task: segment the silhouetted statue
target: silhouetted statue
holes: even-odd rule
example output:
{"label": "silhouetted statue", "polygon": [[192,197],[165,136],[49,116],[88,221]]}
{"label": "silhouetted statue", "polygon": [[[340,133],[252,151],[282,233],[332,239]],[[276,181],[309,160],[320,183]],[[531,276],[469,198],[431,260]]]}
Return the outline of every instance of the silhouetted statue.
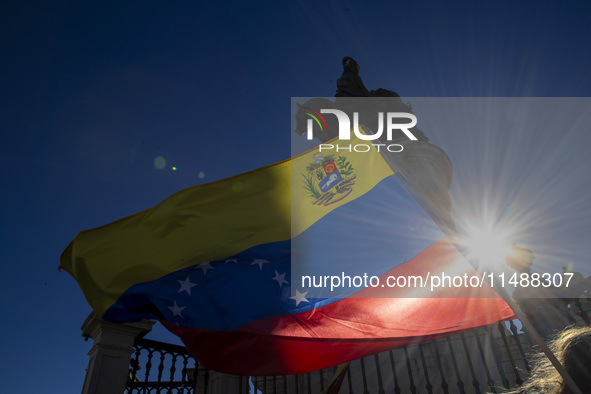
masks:
{"label": "silhouetted statue", "polygon": [[[322,98],[315,98],[306,102],[302,107],[313,109],[317,111],[321,109],[338,109],[348,114],[351,120],[353,112],[358,112],[360,117],[360,123],[373,131],[378,130],[378,113],[401,112],[412,113],[412,108],[408,105],[403,103],[399,95],[395,92],[381,88],[369,91],[363,83],[359,74],[359,66],[355,60],[346,56],[342,61],[344,70],[342,76],[337,81],[337,89],[335,102]],[[322,143],[338,136],[338,125],[335,118],[331,116],[324,117],[328,124],[328,132],[315,127],[314,134]],[[305,114],[305,110],[300,109],[296,115],[297,124],[296,132],[301,135],[307,131],[307,121],[309,117]],[[409,129],[419,141],[428,142],[428,138],[416,126]],[[395,139],[389,142],[397,143],[405,142],[409,139],[400,131],[396,129]]]}
{"label": "silhouetted statue", "polygon": [[[349,57],[345,57],[342,61],[343,67],[344,68],[342,76],[337,81],[337,91],[334,97],[369,97],[373,96],[364,85],[359,75],[359,66],[355,60]],[[391,95],[387,97],[399,97],[395,92],[389,92],[395,96]]]}

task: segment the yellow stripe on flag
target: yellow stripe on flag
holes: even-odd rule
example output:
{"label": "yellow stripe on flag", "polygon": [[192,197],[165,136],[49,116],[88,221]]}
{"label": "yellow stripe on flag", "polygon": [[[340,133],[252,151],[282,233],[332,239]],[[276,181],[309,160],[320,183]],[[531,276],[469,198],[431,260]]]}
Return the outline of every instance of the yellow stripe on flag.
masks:
{"label": "yellow stripe on flag", "polygon": [[[182,190],[152,208],[101,227],[80,232],[62,254],[59,268],[68,271],[78,282],[92,308],[101,316],[132,285],[153,280],[189,266],[205,262],[222,260],[257,245],[287,240],[299,234],[331,211],[367,192],[392,172],[376,151],[361,153],[338,152],[355,168],[355,184],[347,198],[330,205],[315,204],[302,184],[304,174],[318,152],[317,147],[292,159],[219,181]],[[299,219],[292,222],[292,209]],[[364,143],[352,139],[351,144]]]}

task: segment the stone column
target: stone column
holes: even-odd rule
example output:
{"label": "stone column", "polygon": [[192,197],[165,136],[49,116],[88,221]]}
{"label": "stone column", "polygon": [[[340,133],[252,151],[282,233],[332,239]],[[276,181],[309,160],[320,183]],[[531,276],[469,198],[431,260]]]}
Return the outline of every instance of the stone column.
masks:
{"label": "stone column", "polygon": [[197,365],[193,373],[194,380],[195,384],[194,387],[194,394],[207,394],[208,389],[209,375],[209,370],[200,365]]}
{"label": "stone column", "polygon": [[129,364],[133,350],[134,339],[138,336],[150,332],[155,321],[145,320],[133,323],[118,324],[105,321],[92,312],[82,326],[82,336],[93,339],[94,343],[89,353],[89,362],[81,394],[100,394],[123,393],[125,389],[129,368]]}
{"label": "stone column", "polygon": [[210,369],[207,384],[207,394],[216,394],[237,393],[248,392],[248,377],[242,377],[242,388],[241,385],[240,376],[227,374],[211,370]]}

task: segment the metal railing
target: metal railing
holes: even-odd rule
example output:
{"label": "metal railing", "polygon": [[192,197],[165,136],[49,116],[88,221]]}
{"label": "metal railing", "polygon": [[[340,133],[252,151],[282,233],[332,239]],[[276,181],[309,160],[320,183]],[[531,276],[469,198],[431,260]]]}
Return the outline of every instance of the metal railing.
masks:
{"label": "metal railing", "polygon": [[[129,394],[136,393],[195,393],[195,387],[198,377],[195,359],[181,346],[155,341],[143,338],[136,338],[134,345],[134,352],[130,361],[128,379],[125,392]],[[203,380],[207,383],[207,375]]]}

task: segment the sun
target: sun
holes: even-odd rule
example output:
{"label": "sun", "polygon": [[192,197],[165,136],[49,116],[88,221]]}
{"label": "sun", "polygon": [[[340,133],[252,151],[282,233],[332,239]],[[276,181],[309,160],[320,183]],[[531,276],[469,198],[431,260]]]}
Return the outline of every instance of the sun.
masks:
{"label": "sun", "polygon": [[461,240],[460,244],[464,247],[467,252],[468,259],[477,259],[481,264],[494,265],[505,264],[506,260],[512,253],[512,248],[508,233],[491,227],[483,227],[479,228],[471,228]]}

